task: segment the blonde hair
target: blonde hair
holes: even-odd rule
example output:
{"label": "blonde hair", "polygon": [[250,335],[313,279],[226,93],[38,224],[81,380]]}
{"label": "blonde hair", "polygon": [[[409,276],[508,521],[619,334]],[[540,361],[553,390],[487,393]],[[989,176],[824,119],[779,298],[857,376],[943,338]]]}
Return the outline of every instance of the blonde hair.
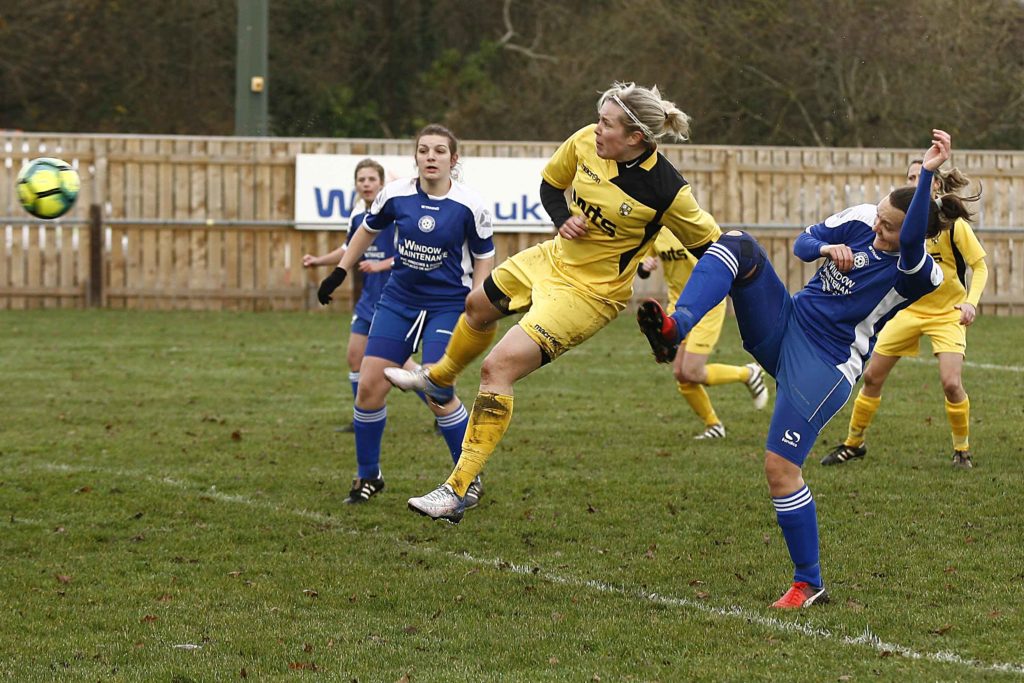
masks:
{"label": "blonde hair", "polygon": [[663,100],[657,86],[646,88],[631,82],[614,82],[612,87],[604,92],[599,99],[597,104],[598,112],[607,101],[613,101],[624,111],[620,119],[628,132],[640,132],[646,144],[653,147],[664,137],[670,137],[680,141],[688,140],[690,117],[672,102]]}

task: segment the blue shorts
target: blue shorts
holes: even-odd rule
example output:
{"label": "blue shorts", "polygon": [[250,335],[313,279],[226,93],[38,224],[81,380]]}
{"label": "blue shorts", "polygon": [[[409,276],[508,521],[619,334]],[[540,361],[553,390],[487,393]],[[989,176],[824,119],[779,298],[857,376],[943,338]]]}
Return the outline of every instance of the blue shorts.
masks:
{"label": "blue shorts", "polygon": [[844,406],[852,392],[852,385],[836,367],[821,358],[819,350],[811,343],[795,318],[792,299],[769,262],[765,259],[761,272],[749,283],[733,287],[731,291],[738,324],[745,347],[758,362],[777,382],[777,395],[765,448],[802,467],[820,432],[831,418]]}
{"label": "blue shorts", "polygon": [[790,315],[782,335],[773,335],[755,356],[763,358],[770,363],[773,357],[776,361],[772,372],[777,382],[777,394],[765,449],[777,454],[801,467],[822,429],[846,403],[852,393],[852,385],[837,368],[821,358],[800,327],[794,316]]}
{"label": "blue shorts", "polygon": [[361,317],[357,314],[352,317],[350,329],[350,333],[364,336],[368,336],[371,326],[371,319]]}
{"label": "blue shorts", "polygon": [[429,311],[404,305],[384,297],[379,301],[369,331],[369,337],[365,355],[383,358],[402,366],[417,349],[422,348],[422,363],[427,364],[435,363],[443,355],[462,310]]}

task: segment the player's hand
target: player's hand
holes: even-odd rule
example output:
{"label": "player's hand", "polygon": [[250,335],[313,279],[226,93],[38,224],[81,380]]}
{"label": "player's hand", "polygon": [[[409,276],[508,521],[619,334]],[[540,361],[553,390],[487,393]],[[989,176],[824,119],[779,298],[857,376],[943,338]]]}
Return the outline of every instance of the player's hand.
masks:
{"label": "player's hand", "polygon": [[317,262],[317,257],[310,254],[305,254],[302,258],[302,263],[303,267],[307,268],[319,265]]}
{"label": "player's hand", "polygon": [[327,306],[332,299],[331,295],[345,280],[347,273],[343,268],[337,267],[320,283],[317,294],[317,298],[320,304]]}
{"label": "player's hand", "polygon": [[364,260],[359,263],[359,268],[361,272],[368,273],[378,273],[388,271],[392,269],[394,264],[394,258],[375,261]]}
{"label": "player's hand", "polygon": [[973,304],[966,302],[953,306],[960,311],[960,325],[969,326],[975,321],[977,314],[977,309]]}
{"label": "player's hand", "polygon": [[587,231],[586,220],[581,216],[571,216],[558,230],[558,234],[564,239],[571,240],[585,235]]}
{"label": "player's hand", "polygon": [[821,248],[821,255],[829,258],[836,266],[839,271],[843,273],[849,272],[853,267],[853,263],[854,259],[852,250],[845,244],[827,245]]}
{"label": "player's hand", "polygon": [[659,263],[660,259],[658,257],[650,256],[643,259],[641,263],[641,267],[645,269],[648,273],[656,271],[659,267]]}
{"label": "player's hand", "polygon": [[934,171],[940,167],[944,162],[950,158],[951,148],[951,137],[947,132],[937,129],[933,129],[932,134],[933,138],[931,147],[925,153],[923,159],[923,167],[930,171]]}

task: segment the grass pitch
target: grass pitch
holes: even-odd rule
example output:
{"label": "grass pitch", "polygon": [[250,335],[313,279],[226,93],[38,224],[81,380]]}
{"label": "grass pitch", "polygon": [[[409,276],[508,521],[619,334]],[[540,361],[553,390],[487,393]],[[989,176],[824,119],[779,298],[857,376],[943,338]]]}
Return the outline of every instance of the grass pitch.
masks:
{"label": "grass pitch", "polygon": [[[849,405],[826,429],[804,471],[820,511],[823,569],[834,602],[799,614],[779,614],[766,608],[788,585],[791,567],[767,494],[760,464],[769,411],[754,413],[742,384],[709,390],[730,435],[718,443],[692,441],[700,426],[676,392],[668,369],[654,364],[629,315],[518,386],[513,424],[485,472],[485,499],[455,528],[408,513],[404,500],[434,488],[452,465],[425,409],[414,397],[392,394],[382,459],[388,489],[366,506],[341,506],[354,470],[352,437],[331,431],[351,417],[351,400],[341,344],[347,335],[346,315],[31,311],[0,312],[0,676],[10,680],[356,680],[360,681],[1021,680],[1024,676],[1024,550],[1021,515],[1024,396],[1024,320],[983,318],[971,329],[965,383],[972,400],[975,471],[955,472],[936,365],[902,361],[889,380],[864,461],[823,469],[816,458],[845,434]],[[713,361],[747,363],[731,319]],[[463,400],[472,401],[478,366],[472,366],[459,387]]]}

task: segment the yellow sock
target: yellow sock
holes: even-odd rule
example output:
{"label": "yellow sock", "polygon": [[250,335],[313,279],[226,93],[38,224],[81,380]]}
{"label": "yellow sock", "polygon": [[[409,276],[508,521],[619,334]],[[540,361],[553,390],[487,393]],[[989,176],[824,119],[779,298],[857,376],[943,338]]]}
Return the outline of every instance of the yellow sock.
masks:
{"label": "yellow sock", "polygon": [[429,371],[429,376],[432,381],[442,386],[450,386],[455,383],[456,378],[466,366],[486,350],[496,336],[497,326],[493,325],[489,330],[480,331],[469,326],[464,313],[459,318],[443,356]]}
{"label": "yellow sock", "polygon": [[679,392],[685,399],[690,406],[694,413],[704,421],[705,426],[710,426],[721,423],[711,403],[710,398],[703,386],[699,384],[689,383],[679,383],[677,386]]}
{"label": "yellow sock", "polygon": [[870,426],[874,416],[881,402],[881,397],[871,397],[865,396],[862,388],[856,397],[850,421],[848,435],[844,443],[848,446],[855,447],[863,446],[865,440],[864,435],[866,431]]}
{"label": "yellow sock", "polygon": [[959,403],[952,403],[947,400],[945,402],[945,407],[948,420],[951,427],[953,444],[954,450],[961,451],[969,450],[969,417],[970,407],[969,396]]}
{"label": "yellow sock", "polygon": [[464,496],[470,484],[481,472],[487,460],[503,436],[511,421],[513,406],[513,396],[480,391],[475,401],[469,419],[459,461],[447,481],[459,496]]}
{"label": "yellow sock", "polygon": [[710,364],[706,366],[707,378],[705,384],[709,386],[713,386],[730,383],[745,382],[750,378],[750,368],[743,366],[737,366],[721,364]]}

